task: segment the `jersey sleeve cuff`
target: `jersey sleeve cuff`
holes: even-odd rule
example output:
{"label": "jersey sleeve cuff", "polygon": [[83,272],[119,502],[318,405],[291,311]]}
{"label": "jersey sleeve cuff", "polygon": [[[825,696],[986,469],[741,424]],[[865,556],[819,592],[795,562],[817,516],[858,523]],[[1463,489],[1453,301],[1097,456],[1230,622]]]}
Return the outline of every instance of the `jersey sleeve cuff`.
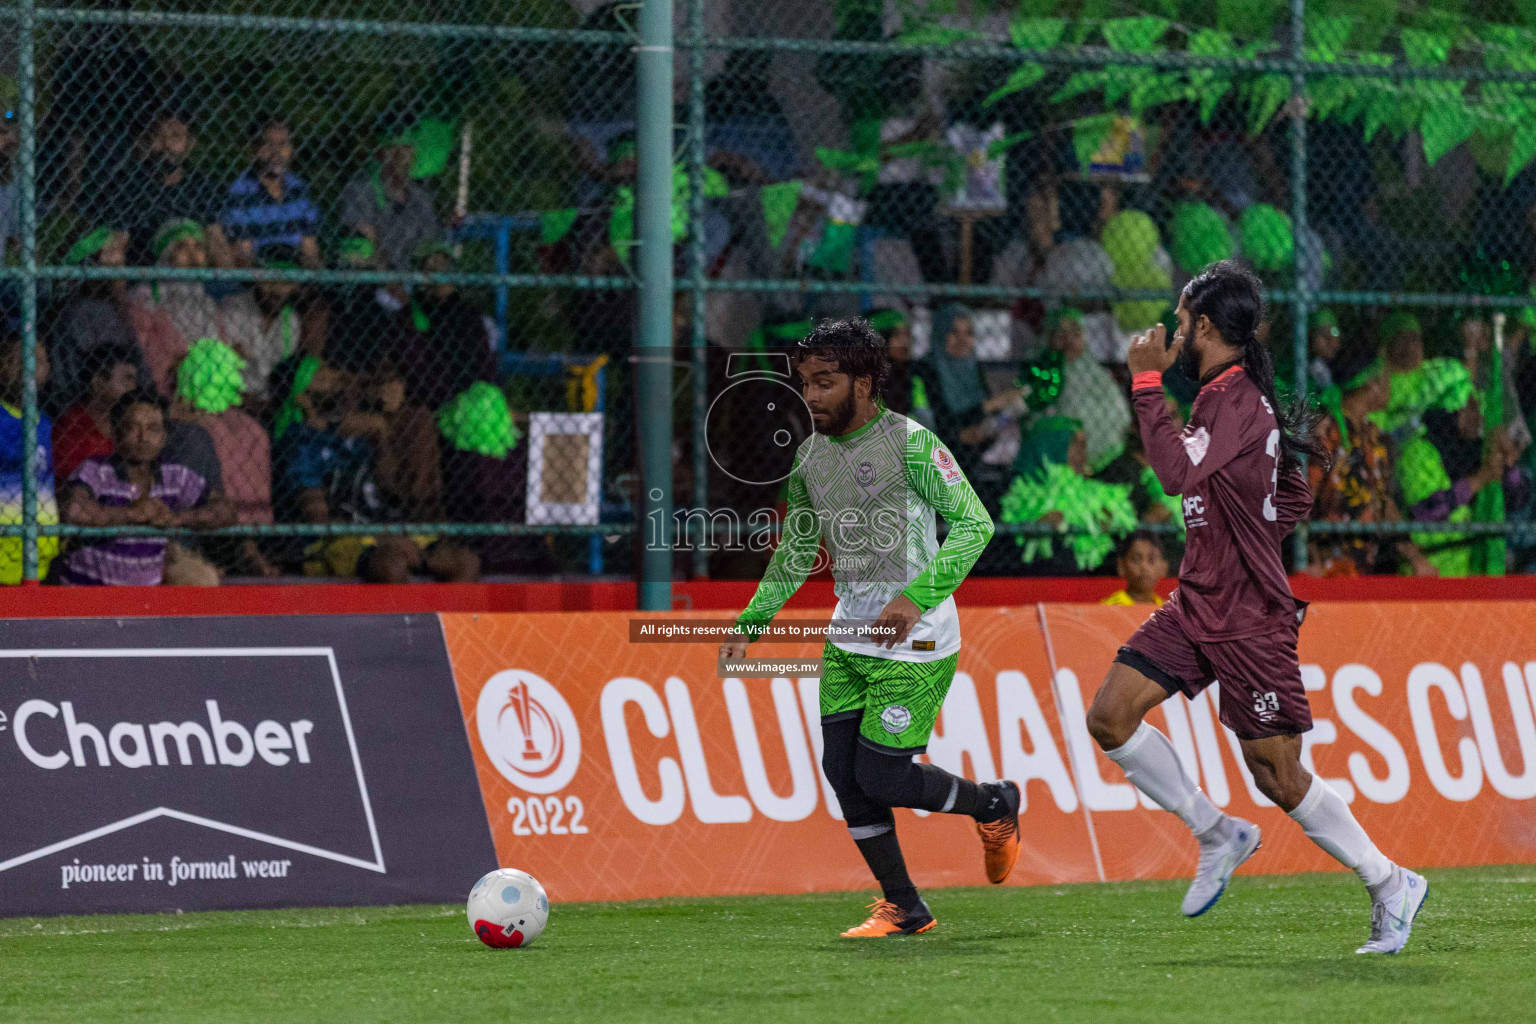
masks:
{"label": "jersey sleeve cuff", "polygon": [[934,595],[931,587],[918,585],[914,583],[903,590],[902,595],[906,597],[924,613],[936,606],[939,602],[932,599]]}
{"label": "jersey sleeve cuff", "polygon": [[1162,372],[1156,371],[1143,371],[1133,376],[1132,387],[1133,392],[1154,388],[1158,390],[1163,390]]}
{"label": "jersey sleeve cuff", "polygon": [[743,619],[737,619],[734,625],[735,629],[750,641],[755,642],[765,629],[767,624],[759,621],[750,621]]}

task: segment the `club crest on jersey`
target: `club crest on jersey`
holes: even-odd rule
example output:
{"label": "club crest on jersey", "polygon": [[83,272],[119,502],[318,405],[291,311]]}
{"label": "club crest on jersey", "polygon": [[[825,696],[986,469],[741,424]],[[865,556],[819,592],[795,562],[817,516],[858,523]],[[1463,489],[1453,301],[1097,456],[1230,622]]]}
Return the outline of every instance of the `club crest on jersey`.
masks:
{"label": "club crest on jersey", "polygon": [[875,478],[875,471],[873,465],[868,461],[863,461],[856,467],[856,478],[859,483],[866,486],[872,484]]}
{"label": "club crest on jersey", "polygon": [[1197,428],[1192,432],[1185,432],[1180,439],[1192,464],[1199,465],[1207,455],[1210,445],[1210,436],[1208,430],[1202,426]]}
{"label": "club crest on jersey", "polygon": [[962,480],[962,474],[953,457],[943,446],[936,446],[932,453],[932,459],[946,485],[952,486]]}
{"label": "club crest on jersey", "polygon": [[898,734],[907,729],[911,722],[911,712],[903,705],[890,705],[883,710],[880,716],[882,727],[890,734]]}

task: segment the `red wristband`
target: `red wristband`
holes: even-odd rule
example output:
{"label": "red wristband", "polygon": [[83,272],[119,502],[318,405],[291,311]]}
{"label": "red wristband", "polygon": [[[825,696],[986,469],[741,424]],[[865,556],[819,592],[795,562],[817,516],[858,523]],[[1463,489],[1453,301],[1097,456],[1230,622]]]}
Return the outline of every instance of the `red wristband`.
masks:
{"label": "red wristband", "polygon": [[1158,371],[1143,371],[1133,376],[1132,387],[1133,392],[1148,388],[1155,388],[1159,390],[1163,389],[1162,373]]}

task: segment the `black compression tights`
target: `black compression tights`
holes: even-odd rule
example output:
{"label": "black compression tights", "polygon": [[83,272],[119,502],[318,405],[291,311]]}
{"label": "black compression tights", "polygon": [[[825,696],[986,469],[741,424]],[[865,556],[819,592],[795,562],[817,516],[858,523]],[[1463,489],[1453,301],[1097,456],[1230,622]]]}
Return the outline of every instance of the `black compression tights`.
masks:
{"label": "black compression tights", "polygon": [[892,821],[889,809],[900,806],[931,811],[973,815],[979,802],[977,784],[930,764],[916,762],[911,754],[891,754],[873,748],[859,741],[859,719],[851,718],[823,723],[823,769],[839,800],[850,829]]}

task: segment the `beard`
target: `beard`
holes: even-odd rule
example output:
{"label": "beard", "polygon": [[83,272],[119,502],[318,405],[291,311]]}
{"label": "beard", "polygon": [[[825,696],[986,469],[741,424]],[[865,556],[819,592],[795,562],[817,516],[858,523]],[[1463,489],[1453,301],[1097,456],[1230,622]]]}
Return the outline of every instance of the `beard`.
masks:
{"label": "beard", "polygon": [[839,406],[829,411],[829,418],[825,426],[816,428],[817,432],[831,436],[837,436],[845,433],[855,414],[857,408],[851,387],[846,398]]}
{"label": "beard", "polygon": [[1201,370],[1200,357],[1193,347],[1192,342],[1186,342],[1181,349],[1177,360],[1177,364],[1182,373],[1193,383],[1199,383]]}

